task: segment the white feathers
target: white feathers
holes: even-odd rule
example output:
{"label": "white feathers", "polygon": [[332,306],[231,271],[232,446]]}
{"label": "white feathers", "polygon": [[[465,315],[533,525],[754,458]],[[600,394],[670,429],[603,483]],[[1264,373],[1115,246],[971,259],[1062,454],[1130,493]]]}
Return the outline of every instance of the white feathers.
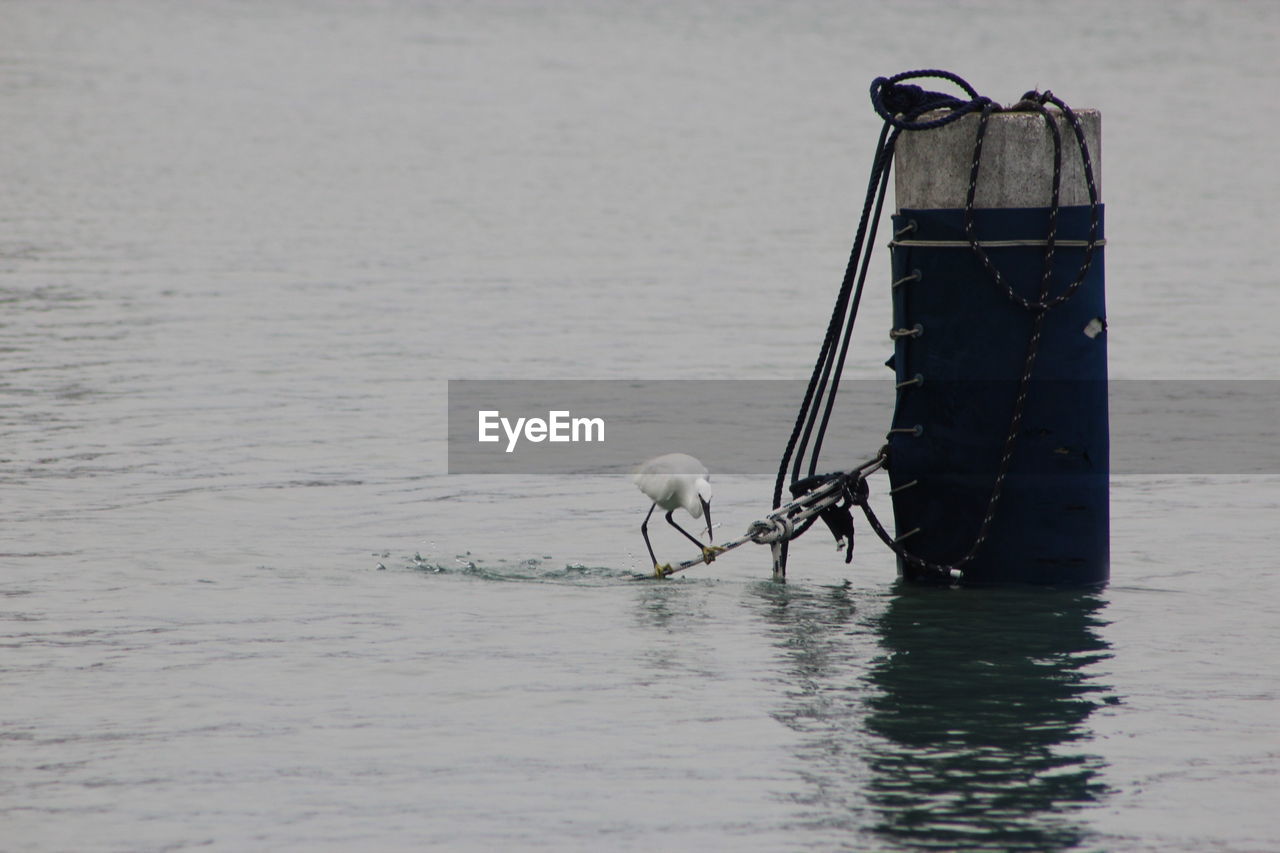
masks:
{"label": "white feathers", "polygon": [[689,455],[681,453],[672,453],[656,457],[645,462],[636,469],[633,481],[642,492],[664,510],[671,510],[682,507],[696,519],[703,516],[703,502],[709,502],[712,496],[708,470],[700,461]]}

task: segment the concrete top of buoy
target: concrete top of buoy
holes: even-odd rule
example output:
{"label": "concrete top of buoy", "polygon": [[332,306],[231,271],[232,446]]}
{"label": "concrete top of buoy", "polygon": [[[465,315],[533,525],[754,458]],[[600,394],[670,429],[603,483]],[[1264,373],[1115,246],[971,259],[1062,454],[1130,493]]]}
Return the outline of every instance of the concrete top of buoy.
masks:
{"label": "concrete top of buoy", "polygon": [[[1052,136],[1042,115],[1037,112],[1004,112],[991,114],[984,140],[975,206],[980,208],[1044,207],[1050,204],[1053,154]],[[925,131],[903,132],[897,142],[895,160],[895,192],[897,209],[960,209],[965,206],[979,115],[973,113],[943,127]],[[1088,205],[1089,197],[1075,134],[1066,118],[1051,109],[1062,137],[1062,178],[1060,202],[1061,206]],[[1098,110],[1076,110],[1086,137],[1099,196],[1101,201],[1101,116]],[[924,121],[940,113],[922,116]]]}

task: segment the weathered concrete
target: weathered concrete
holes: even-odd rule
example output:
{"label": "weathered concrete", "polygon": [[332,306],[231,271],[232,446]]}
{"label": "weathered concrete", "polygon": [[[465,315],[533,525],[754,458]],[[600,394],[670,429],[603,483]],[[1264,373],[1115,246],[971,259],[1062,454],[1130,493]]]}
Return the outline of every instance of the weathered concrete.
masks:
{"label": "weathered concrete", "polygon": [[[978,208],[1043,207],[1050,203],[1053,147],[1052,136],[1042,116],[1034,112],[993,113],[989,121],[983,145],[982,162],[975,202]],[[949,209],[964,208],[979,115],[969,115],[943,128],[918,132],[904,132],[897,141],[895,163],[895,192],[897,209]],[[1086,205],[1089,201],[1078,145],[1070,123],[1054,111],[1063,141],[1062,183],[1060,201],[1063,206]],[[1098,110],[1077,110],[1089,148],[1096,185],[1101,199],[1101,118]]]}

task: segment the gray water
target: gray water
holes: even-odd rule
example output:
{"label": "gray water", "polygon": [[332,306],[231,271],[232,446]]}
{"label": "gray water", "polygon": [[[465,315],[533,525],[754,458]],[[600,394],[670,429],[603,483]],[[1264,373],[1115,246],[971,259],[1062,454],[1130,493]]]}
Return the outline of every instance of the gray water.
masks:
{"label": "gray water", "polygon": [[[1118,378],[1277,379],[1280,292],[1274,267],[1279,6],[1268,2],[656,3],[0,2],[0,479],[0,846],[1,850],[944,850],[1279,850],[1277,476],[1118,475],[1112,485],[1112,584],[1099,592],[900,589],[891,557],[865,534],[849,567],[818,530],[795,545],[787,585],[769,583],[766,554],[745,549],[669,582],[643,581],[642,498],[626,478],[446,475],[446,379],[794,379],[807,377],[844,263],[878,126],[864,94],[872,77],[917,67],[947,67],[1004,102],[1037,85],[1104,114],[1111,375]],[[847,376],[885,378],[888,268],[878,257]],[[717,477],[716,519],[727,536],[761,515],[772,484],[758,477]],[[676,554],[681,540],[661,529],[654,546]]]}

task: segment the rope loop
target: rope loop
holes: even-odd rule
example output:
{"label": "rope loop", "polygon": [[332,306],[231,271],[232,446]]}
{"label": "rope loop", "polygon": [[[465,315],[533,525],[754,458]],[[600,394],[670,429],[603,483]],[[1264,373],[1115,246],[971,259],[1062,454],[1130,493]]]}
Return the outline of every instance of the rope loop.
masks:
{"label": "rope loop", "polygon": [[[972,112],[992,104],[991,100],[979,94],[966,80],[950,72],[936,69],[925,69],[900,73],[889,77],[878,77],[871,83],[870,94],[873,108],[887,124],[900,131],[919,131],[945,126]],[[964,90],[967,100],[943,93],[926,90],[919,86],[902,82],[915,79],[943,79]],[[946,115],[926,121],[919,121],[919,116],[937,109],[947,110]]]}
{"label": "rope loop", "polygon": [[[975,140],[964,214],[964,232],[971,249],[989,276],[1011,302],[1037,316],[1067,301],[1074,296],[1088,275],[1096,249],[1099,244],[1100,208],[1097,189],[1085,132],[1077,115],[1062,101],[1047,90],[1043,93],[1032,90],[1024,94],[1014,110],[1040,112],[1053,139],[1053,165],[1048,233],[1046,237],[1040,298],[1033,300],[1019,294],[1008,284],[979,241],[976,232],[975,198],[980,170],[982,150],[990,114],[999,108],[989,105],[982,107]],[[1063,292],[1051,298],[1049,290],[1057,241],[1057,221],[1060,205],[1062,161],[1062,138],[1056,120],[1045,104],[1054,105],[1070,124],[1078,144],[1090,205],[1090,227],[1083,258],[1072,281]]]}
{"label": "rope loop", "polygon": [[750,525],[747,534],[752,541],[757,544],[769,544],[789,541],[795,534],[793,522],[789,518],[783,517],[771,517],[765,520],[757,520]]}

